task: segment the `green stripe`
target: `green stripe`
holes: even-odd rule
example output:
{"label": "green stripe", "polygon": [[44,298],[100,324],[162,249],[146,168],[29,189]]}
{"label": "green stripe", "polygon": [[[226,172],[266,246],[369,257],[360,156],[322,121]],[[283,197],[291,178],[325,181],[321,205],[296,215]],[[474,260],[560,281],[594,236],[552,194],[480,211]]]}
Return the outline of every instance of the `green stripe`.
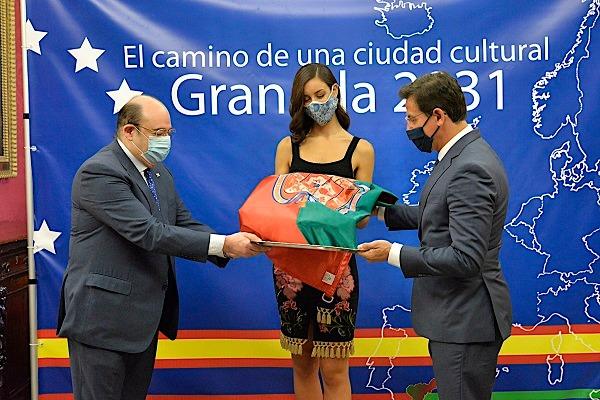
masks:
{"label": "green stripe", "polygon": [[[520,391],[494,392],[492,396],[492,400],[556,400],[579,399],[600,399],[600,389],[573,389],[569,390],[536,391]],[[437,393],[429,393],[424,398],[424,400],[438,400],[439,398]]]}
{"label": "green stripe", "polygon": [[360,181],[355,181],[356,185],[362,187],[360,198],[356,205],[354,210],[349,210],[344,214],[329,208],[319,202],[307,202],[305,206],[300,209],[297,218],[296,224],[299,229],[308,243],[313,244],[336,246],[351,248],[356,248],[356,224],[362,219],[369,216],[375,205],[380,198],[387,200],[392,200],[396,197],[385,191],[377,185]]}
{"label": "green stripe", "polygon": [[308,202],[305,207],[301,208],[298,214],[296,224],[309,244],[314,244],[336,246],[351,248],[356,248],[356,220],[347,216],[341,214],[336,211],[329,208],[320,203],[314,202]]}

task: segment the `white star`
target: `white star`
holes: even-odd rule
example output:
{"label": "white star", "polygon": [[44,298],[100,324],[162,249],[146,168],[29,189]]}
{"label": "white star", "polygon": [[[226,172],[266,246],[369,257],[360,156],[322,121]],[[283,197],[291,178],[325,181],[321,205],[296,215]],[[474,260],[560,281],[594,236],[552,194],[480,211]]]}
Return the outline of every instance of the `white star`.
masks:
{"label": "white star", "polygon": [[42,250],[46,250],[54,254],[56,254],[54,243],[61,234],[61,232],[55,231],[51,231],[48,226],[46,220],[43,220],[42,224],[39,230],[34,232],[33,236],[34,246],[34,254]]}
{"label": "white star", "polygon": [[134,97],[144,93],[141,91],[131,90],[126,80],[124,78],[118,90],[108,91],[106,92],[108,96],[112,98],[114,102],[113,114],[119,112],[122,107],[130,100]]}
{"label": "white star", "polygon": [[75,73],[85,68],[89,68],[98,73],[97,59],[106,51],[103,49],[96,49],[92,47],[87,37],[86,36],[80,48],[69,49],[68,51],[76,60]]}
{"label": "white star", "polygon": [[44,31],[36,31],[33,26],[29,18],[26,22],[26,34],[25,32],[26,40],[26,48],[36,53],[41,55],[40,41],[48,34]]}

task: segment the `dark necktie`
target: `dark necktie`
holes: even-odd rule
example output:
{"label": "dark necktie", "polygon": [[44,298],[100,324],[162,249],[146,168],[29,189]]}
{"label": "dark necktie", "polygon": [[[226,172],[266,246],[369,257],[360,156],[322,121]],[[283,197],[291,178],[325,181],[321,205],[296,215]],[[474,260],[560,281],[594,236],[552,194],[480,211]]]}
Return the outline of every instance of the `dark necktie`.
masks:
{"label": "dark necktie", "polygon": [[144,171],[144,175],[146,179],[147,184],[150,190],[155,202],[158,207],[159,211],[160,209],[160,204],[154,180],[152,175],[151,169],[145,169]]}

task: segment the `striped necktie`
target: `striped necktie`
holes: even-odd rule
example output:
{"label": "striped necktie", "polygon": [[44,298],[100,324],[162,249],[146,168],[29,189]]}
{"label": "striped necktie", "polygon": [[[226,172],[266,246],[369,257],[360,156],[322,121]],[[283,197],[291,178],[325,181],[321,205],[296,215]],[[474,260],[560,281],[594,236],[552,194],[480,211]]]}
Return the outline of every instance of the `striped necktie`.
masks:
{"label": "striped necktie", "polygon": [[153,198],[160,211],[160,204],[155,184],[151,170],[150,168],[144,170],[144,175],[146,179],[147,184],[151,192]]}

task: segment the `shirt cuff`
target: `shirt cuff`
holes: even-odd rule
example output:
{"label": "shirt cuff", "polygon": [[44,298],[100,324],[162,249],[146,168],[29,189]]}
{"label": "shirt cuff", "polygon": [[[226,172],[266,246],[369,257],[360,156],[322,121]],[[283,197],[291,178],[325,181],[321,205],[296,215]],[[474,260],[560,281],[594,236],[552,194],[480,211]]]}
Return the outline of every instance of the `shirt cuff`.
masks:
{"label": "shirt cuff", "polygon": [[377,216],[378,220],[386,222],[385,221],[385,207],[377,206]]}
{"label": "shirt cuff", "polygon": [[399,268],[400,268],[400,255],[403,245],[399,243],[393,243],[388,256],[388,263]]}
{"label": "shirt cuff", "polygon": [[223,250],[224,245],[225,241],[225,235],[211,234],[209,238],[209,244],[208,255],[211,256],[225,257]]}

